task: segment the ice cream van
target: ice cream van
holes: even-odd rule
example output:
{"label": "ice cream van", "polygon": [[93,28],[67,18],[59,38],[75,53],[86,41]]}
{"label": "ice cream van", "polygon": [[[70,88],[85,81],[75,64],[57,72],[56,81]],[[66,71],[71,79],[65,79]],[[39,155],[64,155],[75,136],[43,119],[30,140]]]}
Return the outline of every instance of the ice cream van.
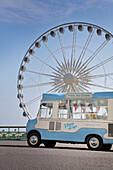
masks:
{"label": "ice cream van", "polygon": [[81,92],[83,93],[70,93],[44,94],[40,103],[40,108],[36,118],[28,121],[26,127],[27,141],[30,147],[38,147],[42,143],[47,147],[54,147],[57,142],[77,144],[87,144],[88,148],[94,150],[110,150],[112,146],[113,142],[113,92],[97,92],[93,93],[87,92],[88,93]]}

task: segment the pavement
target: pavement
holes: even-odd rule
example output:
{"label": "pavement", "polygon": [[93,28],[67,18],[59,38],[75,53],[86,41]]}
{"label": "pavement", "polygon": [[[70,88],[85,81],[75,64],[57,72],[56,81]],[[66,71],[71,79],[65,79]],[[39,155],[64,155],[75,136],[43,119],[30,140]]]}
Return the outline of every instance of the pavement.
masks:
{"label": "pavement", "polygon": [[53,148],[45,148],[43,144],[38,148],[29,148],[26,141],[0,141],[0,170],[36,170],[62,170],[66,169],[67,170],[112,170],[113,168],[113,146],[110,151],[104,152],[106,151],[94,151],[88,150],[87,146],[86,145],[68,144],[61,144],[57,143],[57,145]]}

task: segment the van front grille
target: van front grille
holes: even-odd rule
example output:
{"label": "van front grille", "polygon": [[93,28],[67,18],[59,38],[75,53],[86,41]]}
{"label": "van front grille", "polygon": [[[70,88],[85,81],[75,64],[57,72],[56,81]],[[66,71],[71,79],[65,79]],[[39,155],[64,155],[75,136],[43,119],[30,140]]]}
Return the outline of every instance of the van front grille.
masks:
{"label": "van front grille", "polygon": [[49,130],[54,130],[54,122],[49,122]]}
{"label": "van front grille", "polygon": [[61,130],[61,122],[56,122],[56,130]]}

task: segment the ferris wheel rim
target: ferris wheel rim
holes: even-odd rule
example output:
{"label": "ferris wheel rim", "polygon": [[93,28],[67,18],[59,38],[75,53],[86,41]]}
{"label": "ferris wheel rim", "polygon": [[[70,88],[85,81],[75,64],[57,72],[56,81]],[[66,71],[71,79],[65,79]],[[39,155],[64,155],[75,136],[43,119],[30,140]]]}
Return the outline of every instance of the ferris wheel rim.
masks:
{"label": "ferris wheel rim", "polygon": [[[85,22],[68,22],[70,23],[66,23],[58,25],[54,27],[53,27],[42,34],[33,42],[26,52],[24,56],[25,57],[31,48],[37,41],[38,40],[44,35],[51,31],[52,30],[53,30],[59,27],[72,24],[81,24],[93,26],[93,27],[98,28],[102,30],[106,33],[110,34],[110,35],[113,39],[113,34],[112,34],[108,31],[102,27],[101,27],[97,25]],[[23,61],[24,60],[22,60],[21,65]]]}
{"label": "ferris wheel rim", "polygon": [[[45,32],[34,41],[25,54],[22,61],[20,66],[22,66],[22,64],[24,61],[24,59],[27,55],[29,51],[38,40],[42,38],[40,37],[42,37],[51,31],[61,27],[63,27],[61,26],[65,27],[63,26],[68,27],[68,25],[72,25],[77,26],[81,24],[81,25],[85,26],[89,26],[89,25],[96,29],[101,29],[104,33],[109,34],[113,39],[113,34],[112,34],[108,31],[101,27],[94,24],[83,22],[68,22],[70,23],[61,24],[54,27],[50,29]],[[20,71],[22,70],[19,69],[18,77],[20,75]],[[22,101],[21,98],[19,98],[20,102]],[[19,78],[17,84],[19,85]],[[23,108],[24,111],[27,111],[25,110],[27,109]],[[18,89],[18,95],[19,93],[19,87]]]}

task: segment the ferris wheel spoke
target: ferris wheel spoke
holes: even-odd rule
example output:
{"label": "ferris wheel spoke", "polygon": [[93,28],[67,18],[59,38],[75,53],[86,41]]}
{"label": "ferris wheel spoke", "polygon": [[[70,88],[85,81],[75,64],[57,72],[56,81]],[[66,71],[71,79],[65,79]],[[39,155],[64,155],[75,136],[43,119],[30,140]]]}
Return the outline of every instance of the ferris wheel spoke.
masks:
{"label": "ferris wheel spoke", "polygon": [[84,70],[79,74],[77,75],[80,75],[86,73],[86,72],[89,73],[103,65],[113,60],[113,56],[111,57],[110,57],[102,62],[98,64],[97,64],[94,66],[88,69]]}
{"label": "ferris wheel spoke", "polygon": [[74,89],[78,92],[80,91],[79,87],[74,83],[73,84]]}
{"label": "ferris wheel spoke", "polygon": [[[59,77],[60,75],[61,77],[61,74],[54,72],[52,72],[53,74]],[[63,73],[62,76],[64,75]]]}
{"label": "ferris wheel spoke", "polygon": [[83,88],[81,87],[79,87],[80,91],[78,92],[84,92]]}
{"label": "ferris wheel spoke", "polygon": [[89,35],[84,46],[82,51],[78,59],[78,61],[75,67],[78,73],[81,63],[82,65],[82,61],[84,57],[86,51],[91,40],[95,30],[92,31],[94,32],[89,33]]}
{"label": "ferris wheel spoke", "polygon": [[[41,99],[42,95],[39,96],[33,99],[26,103],[27,106],[35,102],[37,102],[37,100]],[[53,88],[52,89],[46,92],[46,93],[54,91],[55,88]],[[57,87],[56,88],[60,88],[58,87]],[[61,87],[61,86],[60,85],[60,87]],[[62,90],[62,89],[61,88],[61,90]]]}
{"label": "ferris wheel spoke", "polygon": [[74,85],[72,83],[70,86],[73,90],[75,92],[76,91]]}
{"label": "ferris wheel spoke", "polygon": [[23,86],[23,88],[30,88],[43,86],[53,85],[55,83],[53,82],[50,82],[46,83],[42,83],[34,85]]}
{"label": "ferris wheel spoke", "polygon": [[56,82],[51,86],[56,87],[60,86],[65,84],[64,83],[64,82]]}
{"label": "ferris wheel spoke", "polygon": [[[60,67],[56,66],[59,71],[64,73],[65,75],[66,71],[64,66],[62,70]],[[65,69],[65,74],[64,72]]]}
{"label": "ferris wheel spoke", "polygon": [[59,85],[57,86],[52,88],[46,93],[53,92],[57,92],[58,90],[63,88],[65,86],[63,85]]}
{"label": "ferris wheel spoke", "polygon": [[87,77],[90,73],[90,71],[85,70],[82,72],[80,72],[76,75],[80,78],[83,77]]}
{"label": "ferris wheel spoke", "polygon": [[61,88],[61,92],[62,90],[64,86],[64,85],[61,86],[55,89],[55,92],[58,92]]}
{"label": "ferris wheel spoke", "polygon": [[67,70],[67,69],[64,63],[62,62],[61,62],[63,67],[65,71],[66,74]]}
{"label": "ferris wheel spoke", "polygon": [[[113,88],[108,87],[99,85],[88,83],[84,83],[91,86],[93,86],[98,87],[106,89],[113,90]],[[83,84],[83,82],[80,83]]]}
{"label": "ferris wheel spoke", "polygon": [[69,58],[67,63],[68,71],[71,72],[71,66],[69,60]]}
{"label": "ferris wheel spoke", "polygon": [[80,92],[81,90],[84,91],[80,88],[79,84],[78,86],[74,83],[73,82],[73,86],[76,92]]}
{"label": "ferris wheel spoke", "polygon": [[85,76],[83,75],[84,76],[79,76],[78,79],[82,80],[80,81],[92,82],[92,79],[91,81],[89,77],[91,77],[86,74]]}
{"label": "ferris wheel spoke", "polygon": [[73,90],[72,85],[69,85],[68,92],[72,92]]}
{"label": "ferris wheel spoke", "polygon": [[90,87],[85,84],[81,84],[80,82],[79,86],[85,90],[83,91],[87,91],[88,93],[88,89],[90,89]]}
{"label": "ferris wheel spoke", "polygon": [[69,93],[73,91],[74,93],[76,91],[73,85],[71,84],[69,87],[68,91]]}
{"label": "ferris wheel spoke", "polygon": [[83,78],[79,79],[84,82],[90,82],[91,84],[92,80],[88,79],[81,79]]}
{"label": "ferris wheel spoke", "polygon": [[65,84],[62,83],[64,82],[58,82],[60,83],[55,83],[51,86],[56,87],[57,85],[57,87]]}
{"label": "ferris wheel spoke", "polygon": [[59,80],[57,80],[59,81],[55,80],[53,86],[62,85],[64,84],[64,82]]}
{"label": "ferris wheel spoke", "polygon": [[58,93],[62,92],[62,88],[57,91]]}
{"label": "ferris wheel spoke", "polygon": [[63,89],[65,85],[63,83],[61,84],[60,85],[55,87],[56,88],[55,91],[59,93],[59,92],[63,92]]}
{"label": "ferris wheel spoke", "polygon": [[97,55],[105,46],[105,45],[110,41],[106,40],[100,45],[102,46],[98,46],[100,47],[94,52],[92,56],[90,56],[88,60],[85,62],[83,63],[85,64],[82,64],[78,71],[79,71],[79,72],[84,70],[86,68],[88,68],[86,67],[90,64],[89,63],[93,61],[93,60]]}
{"label": "ferris wheel spoke", "polygon": [[70,84],[72,85],[69,85],[68,92],[76,92],[76,88],[75,88],[74,84]]}
{"label": "ferris wheel spoke", "polygon": [[79,85],[79,90],[76,92],[84,92],[83,88],[81,88],[83,87]]}
{"label": "ferris wheel spoke", "polygon": [[70,92],[70,86],[67,87],[67,92]]}
{"label": "ferris wheel spoke", "polygon": [[76,59],[74,59],[73,64],[73,70],[72,68],[73,73],[74,73],[76,69],[75,68],[76,63]]}
{"label": "ferris wheel spoke", "polygon": [[55,71],[61,74],[63,73],[53,67],[47,63],[43,61],[38,57],[33,54],[32,56],[39,60],[41,62],[49,67]]}
{"label": "ferris wheel spoke", "polygon": [[67,89],[67,85],[64,85],[63,90],[62,88],[62,92],[65,92]]}
{"label": "ferris wheel spoke", "polygon": [[76,40],[77,28],[74,27],[73,34],[73,39],[72,46],[71,59],[71,69],[72,71],[73,64],[75,60],[75,54]]}
{"label": "ferris wheel spoke", "polygon": [[63,79],[60,75],[60,77],[49,74],[41,73],[33,71],[27,70],[25,71],[28,72],[40,75],[51,77],[62,79]]}
{"label": "ferris wheel spoke", "polygon": [[63,80],[58,78],[51,78],[52,81],[54,81],[54,83],[59,82],[63,82]]}
{"label": "ferris wheel spoke", "polygon": [[63,44],[60,33],[57,31],[58,36],[60,45],[62,50],[62,53],[65,65],[65,66],[68,71],[67,63],[67,59],[64,48]]}
{"label": "ferris wheel spoke", "polygon": [[90,68],[88,69],[92,71],[107,63],[113,60],[113,56],[111,57],[110,57],[102,62]]}
{"label": "ferris wheel spoke", "polygon": [[35,102],[37,102],[40,98],[41,100],[42,95],[39,96],[33,99],[26,103],[26,106],[28,106]]}
{"label": "ferris wheel spoke", "polygon": [[80,81],[79,83],[83,86],[87,88],[90,88],[88,87],[89,83],[90,82],[85,81]]}
{"label": "ferris wheel spoke", "polygon": [[52,52],[46,43],[44,42],[45,45],[49,51],[52,55],[54,59],[55,59],[57,63],[61,68],[64,72],[65,74],[65,72],[62,66],[58,60],[57,59],[53,52]]}
{"label": "ferris wheel spoke", "polygon": [[98,75],[100,74],[96,75],[88,76],[88,79],[93,79],[103,77],[108,77],[106,76],[110,77],[108,76],[113,76],[113,73],[105,73],[107,74],[102,74]]}
{"label": "ferris wheel spoke", "polygon": [[33,76],[34,77],[30,76],[27,72],[26,74],[28,78],[29,79],[24,82],[23,81],[23,85],[27,84],[31,82],[37,83],[36,79],[37,77],[37,75]]}

